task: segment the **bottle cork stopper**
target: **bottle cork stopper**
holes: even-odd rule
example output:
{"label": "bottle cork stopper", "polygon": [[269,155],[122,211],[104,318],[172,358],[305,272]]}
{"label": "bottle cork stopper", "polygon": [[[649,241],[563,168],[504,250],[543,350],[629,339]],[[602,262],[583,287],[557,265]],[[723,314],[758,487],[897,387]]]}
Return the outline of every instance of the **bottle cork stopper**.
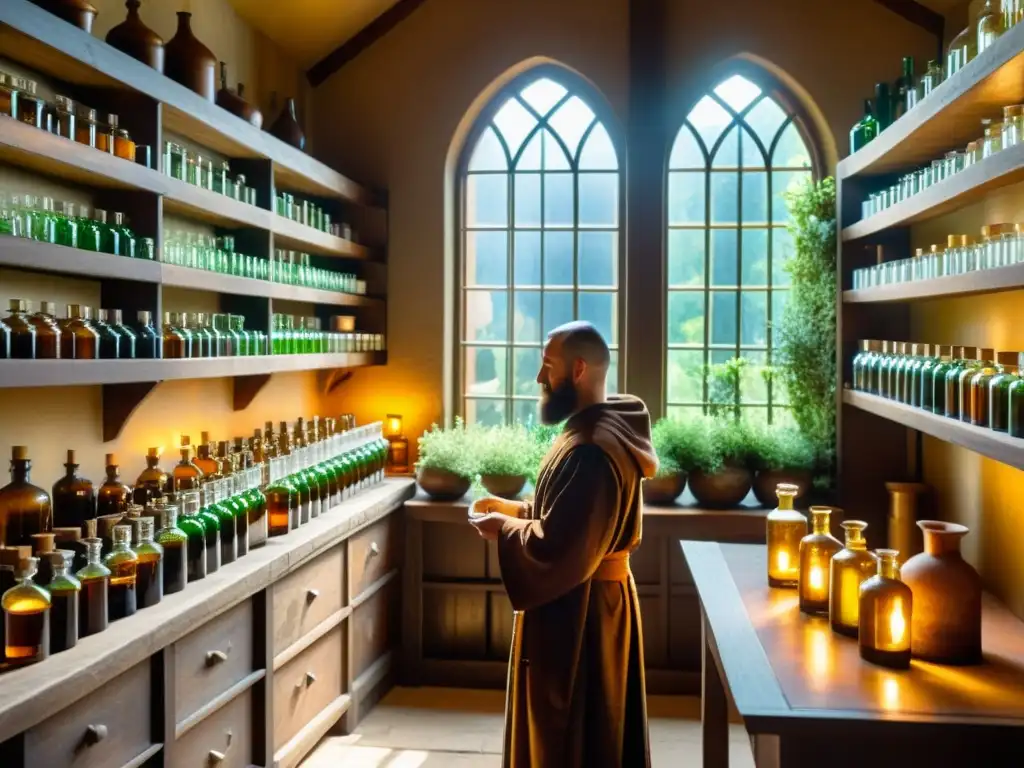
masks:
{"label": "bottle cork stopper", "polygon": [[979,348],[978,350],[976,359],[984,361],[990,361],[994,359],[995,354],[995,350],[992,348]]}
{"label": "bottle cork stopper", "polygon": [[90,520],[86,520],[83,525],[83,534],[82,538],[97,538],[97,519],[92,519]]}
{"label": "bottle cork stopper", "polygon": [[191,444],[190,440],[190,436],[186,435],[182,435],[180,444],[182,448],[183,447],[190,446]]}
{"label": "bottle cork stopper", "polygon": [[71,526],[69,527],[53,527],[53,533],[56,540],[62,542],[77,541],[82,538],[82,529],[76,526]]}
{"label": "bottle cork stopper", "polygon": [[156,447],[150,447],[147,451],[147,456],[157,458],[159,457],[159,449]]}
{"label": "bottle cork stopper", "polygon": [[114,527],[121,523],[124,515],[118,514],[106,515],[97,518],[98,525],[101,538],[111,538]]}
{"label": "bottle cork stopper", "polygon": [[201,431],[201,443],[205,444],[210,442],[209,433],[208,431]]}
{"label": "bottle cork stopper", "polygon": [[1019,353],[1015,351],[999,351],[996,355],[996,360],[1000,365],[1009,366],[1017,366]]}
{"label": "bottle cork stopper", "polygon": [[12,460],[28,460],[28,450],[27,446],[12,446]]}
{"label": "bottle cork stopper", "polygon": [[30,546],[23,545],[18,546],[0,547],[0,564],[14,568],[18,567],[20,562],[26,558],[31,557],[32,551]]}
{"label": "bottle cork stopper", "polygon": [[55,533],[37,533],[30,536],[33,542],[32,548],[34,553],[48,553],[54,550]]}
{"label": "bottle cork stopper", "polygon": [[66,464],[76,464],[75,455],[75,451],[70,448],[67,452],[67,459]]}
{"label": "bottle cork stopper", "polygon": [[118,464],[116,454],[111,453],[105,455],[106,466],[114,466]]}

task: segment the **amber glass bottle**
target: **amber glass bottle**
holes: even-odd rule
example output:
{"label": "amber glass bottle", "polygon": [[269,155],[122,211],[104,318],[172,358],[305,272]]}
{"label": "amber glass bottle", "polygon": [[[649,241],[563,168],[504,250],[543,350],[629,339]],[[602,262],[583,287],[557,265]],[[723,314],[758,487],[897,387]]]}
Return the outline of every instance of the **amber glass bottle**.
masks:
{"label": "amber glass bottle", "polygon": [[853,637],[857,636],[859,621],[859,592],[861,584],[875,573],[877,566],[875,556],[867,550],[863,532],[867,526],[867,522],[852,520],[840,523],[845,532],[845,547],[831,559],[829,618],[833,631]]}
{"label": "amber glass bottle", "polygon": [[23,299],[10,299],[9,304],[9,314],[0,321],[10,329],[10,357],[17,359],[34,359],[37,355],[37,331],[31,317],[28,300]]}
{"label": "amber glass bottle", "polygon": [[146,459],[147,467],[136,480],[134,496],[136,503],[145,504],[151,500],[162,497],[165,493],[173,490],[171,476],[159,467],[160,453],[159,448],[148,448]]}
{"label": "amber glass bottle", "polygon": [[66,474],[52,486],[54,524],[61,527],[82,526],[84,522],[97,516],[95,491],[91,481],[78,475],[77,471],[79,467],[74,450],[67,450]]}
{"label": "amber glass bottle", "polygon": [[113,531],[113,549],[104,559],[104,564],[111,572],[108,597],[108,616],[110,622],[133,615],[137,609],[137,577],[138,557],[131,548],[131,526],[117,525]]}
{"label": "amber glass bottle", "polygon": [[861,658],[873,663],[891,668],[904,669],[910,667],[911,651],[911,633],[912,595],[910,587],[900,580],[900,570],[896,550],[878,549],[877,554],[878,560],[877,573],[862,584],[860,592],[859,619],[859,641]]}
{"label": "amber glass bottle", "polygon": [[81,588],[81,584],[71,571],[74,559],[74,553],[66,549],[48,554],[52,578],[45,587],[51,596],[50,627],[50,653],[56,653],[73,647],[77,644],[79,624],[78,614]]}
{"label": "amber glass bottle", "polygon": [[35,355],[37,359],[58,359],[60,355],[60,343],[61,331],[54,314],[56,306],[51,302],[43,302],[41,310],[31,316],[31,321],[36,329],[36,351]]}
{"label": "amber glass bottle", "polygon": [[108,623],[108,594],[111,572],[102,562],[102,541],[97,538],[85,538],[88,554],[88,563],[76,575],[82,586],[80,594],[79,617],[79,639],[106,630]]}
{"label": "amber glass bottle", "polygon": [[152,517],[146,516],[139,519],[139,539],[134,549],[137,559],[137,607],[141,609],[149,607],[162,601],[163,591],[163,548],[154,541],[154,521]]}
{"label": "amber glass bottle", "polygon": [[21,665],[40,661],[48,657],[50,634],[49,623],[51,603],[50,595],[46,590],[34,583],[33,578],[37,568],[37,558],[30,557],[22,560],[18,584],[6,591],[0,601],[4,613],[5,633],[5,655],[8,662]]}
{"label": "amber glass bottle", "polygon": [[11,482],[0,490],[0,543],[6,546],[31,545],[31,534],[49,531],[54,526],[51,511],[50,496],[42,489],[31,484],[30,479],[31,463],[28,457],[28,449],[24,446],[14,446],[12,450],[11,471]]}
{"label": "amber glass bottle", "polygon": [[156,540],[163,550],[163,594],[168,595],[183,590],[187,582],[187,557],[188,535],[177,525],[178,507],[166,503],[166,499],[158,499],[153,506],[154,512],[160,515],[161,527],[157,533]]}
{"label": "amber glass bottle", "polygon": [[201,441],[197,448],[197,455],[193,463],[202,471],[204,479],[218,479],[220,475],[218,462],[211,455],[211,450],[208,438],[209,433],[202,432]]}
{"label": "amber glass bottle", "polygon": [[291,520],[292,510],[297,508],[298,497],[295,489],[285,481],[283,458],[275,458],[270,460],[270,481],[265,490],[267,502],[268,532],[269,537],[273,537],[286,535],[291,529]]}
{"label": "amber glass bottle", "polygon": [[67,306],[67,318],[61,325],[62,332],[60,340],[61,346],[61,359],[99,359],[99,335],[91,321],[91,308],[80,305],[73,304]]}
{"label": "amber glass bottle", "polygon": [[830,534],[830,518],[832,508],[815,506],[810,508],[811,532],[801,540],[799,550],[800,564],[798,590],[799,598],[799,605],[801,612],[813,615],[827,616],[829,611],[831,560],[833,556],[842,549],[842,544]]}
{"label": "amber glass bottle", "polygon": [[172,321],[172,313],[165,311],[162,332],[162,350],[164,359],[182,359],[190,356],[190,345],[189,340],[183,332]]}
{"label": "amber glass bottle", "polygon": [[[999,363],[989,360],[984,363],[983,367],[978,368],[969,379],[969,397],[964,397],[969,405],[970,423],[976,426],[989,427],[989,415],[990,405],[989,401],[990,387],[990,382],[1005,371]],[[1015,358],[1015,353],[1009,353]]]}
{"label": "amber glass bottle", "polygon": [[175,492],[186,490],[198,490],[204,474],[191,459],[192,450],[188,436],[183,436],[180,451],[181,460],[173,469],[173,485]]}
{"label": "amber glass bottle", "polygon": [[799,548],[800,542],[807,533],[807,521],[803,514],[794,510],[793,503],[800,490],[797,486],[789,484],[779,484],[776,491],[779,502],[778,508],[769,513],[766,520],[766,537],[768,554],[767,575],[769,586],[779,588],[787,588],[796,587],[798,582]]}
{"label": "amber glass bottle", "polygon": [[[0,545],[0,596],[17,584],[16,574],[20,572],[21,562],[25,559],[31,557],[31,548],[27,546],[7,547]],[[0,661],[4,660],[5,632],[5,623],[0,616]]]}
{"label": "amber glass bottle", "polygon": [[958,410],[960,420],[967,423],[971,422],[971,397],[972,393],[971,382],[975,374],[989,368],[994,367],[994,350],[989,348],[979,348],[975,359],[967,361],[965,367],[960,373],[957,386],[959,399]]}
{"label": "amber glass bottle", "polygon": [[101,516],[127,512],[128,505],[132,502],[132,490],[120,481],[119,469],[116,454],[106,454],[106,480],[99,490],[97,496],[97,514]]}

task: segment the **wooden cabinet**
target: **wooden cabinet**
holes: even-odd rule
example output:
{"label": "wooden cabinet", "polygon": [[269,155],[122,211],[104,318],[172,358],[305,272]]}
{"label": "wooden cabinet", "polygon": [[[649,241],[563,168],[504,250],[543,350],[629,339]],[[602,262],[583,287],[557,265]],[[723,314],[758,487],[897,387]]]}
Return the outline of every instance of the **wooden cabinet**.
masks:
{"label": "wooden cabinet", "polygon": [[[398,641],[401,595],[398,566],[404,559],[400,505],[413,494],[413,481],[393,478],[346,501],[305,526],[252,552],[159,604],[118,622],[111,629],[45,661],[0,675],[0,767],[7,768],[136,768],[154,764],[172,768],[232,768],[246,766],[294,768],[331,728],[352,728],[389,686],[393,676],[392,650]],[[351,584],[366,585],[350,601]]]}

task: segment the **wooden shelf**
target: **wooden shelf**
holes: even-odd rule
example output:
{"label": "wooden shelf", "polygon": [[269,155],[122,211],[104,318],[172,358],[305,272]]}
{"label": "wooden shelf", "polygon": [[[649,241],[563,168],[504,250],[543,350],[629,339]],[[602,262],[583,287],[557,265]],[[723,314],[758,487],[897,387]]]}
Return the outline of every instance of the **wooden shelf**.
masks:
{"label": "wooden shelf", "polygon": [[940,440],[964,447],[976,453],[1019,469],[1024,469],[1024,439],[1012,437],[1002,433],[930,413],[923,410],[877,396],[852,390],[843,390],[843,403],[927,434]]}
{"label": "wooden shelf", "polygon": [[152,283],[161,283],[161,265],[155,261],[128,258],[7,236],[0,236],[0,267],[6,267],[62,274],[76,278],[95,279],[118,279]]}
{"label": "wooden shelf", "polygon": [[312,355],[293,355],[161,360],[0,360],[0,388],[50,386],[66,386],[112,384],[174,380],[267,375],[274,373],[359,367],[385,364],[386,352]]}
{"label": "wooden shelf", "polygon": [[963,274],[848,291],[843,292],[843,303],[884,303],[948,297],[962,297],[972,295],[1024,289],[1024,263],[1004,267],[974,271]]}
{"label": "wooden shelf", "polygon": [[158,265],[160,270],[160,282],[165,285],[227,294],[264,297],[275,299],[338,306],[375,306],[384,304],[384,299],[368,296],[335,292],[229,275],[174,265]]}
{"label": "wooden shelf", "polygon": [[[97,38],[62,21],[26,0],[4,0],[0,5],[0,53],[44,74],[68,82],[82,85],[128,89],[163,103],[163,123],[165,128],[230,157],[264,158],[273,161],[275,177],[282,187],[303,193],[338,198],[362,205],[382,205],[383,196],[356,183],[322,163],[235,116]],[[277,115],[265,115],[268,125]]]}
{"label": "wooden shelf", "polygon": [[866,146],[838,164],[836,176],[841,179],[853,176],[888,173],[927,163],[954,148],[962,150],[968,142],[981,137],[981,118],[1000,118],[1002,106],[1024,103],[1024,79],[1020,75],[1024,60],[1024,26],[1016,25],[989,48],[942,84],[916,107],[894,123]]}
{"label": "wooden shelf", "polygon": [[977,201],[992,191],[1024,180],[1024,142],[1003,151],[999,152],[903,201],[867,218],[842,229],[842,238],[844,242],[856,240],[880,233],[890,228],[904,226],[932,218]]}
{"label": "wooden shelf", "polygon": [[247,227],[273,232],[279,245],[326,255],[370,260],[373,251],[366,247],[294,222],[268,210],[236,201],[232,198],[188,184],[153,170],[35,128],[16,120],[0,120],[0,160],[40,173],[85,185],[145,192],[163,196],[164,211],[227,228]]}

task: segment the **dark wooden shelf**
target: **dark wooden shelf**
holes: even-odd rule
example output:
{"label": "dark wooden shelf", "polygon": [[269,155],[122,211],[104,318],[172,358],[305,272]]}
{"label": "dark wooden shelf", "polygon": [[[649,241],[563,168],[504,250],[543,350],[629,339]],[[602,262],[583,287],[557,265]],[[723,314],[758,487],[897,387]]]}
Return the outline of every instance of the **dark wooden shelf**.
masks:
{"label": "dark wooden shelf", "polygon": [[373,252],[366,247],[294,222],[268,210],[236,201],[232,198],[173,179],[159,172],[46,132],[16,120],[1,120],[0,125],[0,160],[37,172],[84,185],[147,192],[163,196],[164,211],[227,228],[249,227],[273,232],[280,245],[325,255],[369,260]]}
{"label": "dark wooden shelf", "polygon": [[1024,469],[1024,439],[1012,437],[1002,433],[930,413],[923,410],[877,396],[852,390],[843,390],[843,403],[922,432],[943,441],[964,447],[976,453],[1019,469]]}
{"label": "dark wooden shelf", "polygon": [[942,84],[916,107],[898,120],[862,149],[840,162],[836,171],[837,180],[858,175],[880,174],[903,170],[927,163],[954,148],[962,150],[968,142],[981,137],[981,118],[1000,118],[1002,106],[1022,103],[1024,99],[1024,81],[1019,74],[1024,62],[1024,27],[1017,25],[1003,35],[989,48]]}
{"label": "dark wooden shelf", "polygon": [[78,278],[93,279],[118,279],[152,283],[161,283],[161,265],[155,261],[136,259],[93,252],[14,237],[0,236],[0,266],[36,271],[56,273]]}
{"label": "dark wooden shelf", "polygon": [[200,270],[181,266],[159,265],[161,283],[165,285],[228,294],[265,297],[275,299],[338,306],[372,306],[383,305],[384,300],[380,298],[315,289]]}
{"label": "dark wooden shelf", "polygon": [[[76,84],[127,89],[143,94],[163,104],[163,123],[165,128],[230,157],[266,158],[274,162],[275,178],[282,187],[309,194],[339,198],[362,205],[381,205],[383,196],[356,183],[322,163],[235,116],[97,38],[62,21],[26,0],[4,0],[0,5],[0,53],[46,75]],[[266,115],[268,124],[277,115]]]}
{"label": "dark wooden shelf", "polygon": [[1024,144],[1019,144],[1006,150],[999,152],[903,201],[867,218],[843,228],[841,237],[844,242],[864,238],[894,227],[904,226],[936,217],[979,200],[992,191],[1024,180]]}
{"label": "dark wooden shelf", "polygon": [[344,354],[264,356],[174,360],[0,360],[0,388],[113,384],[175,380],[268,375],[275,373],[357,367],[384,364],[386,353],[350,353]]}
{"label": "dark wooden shelf", "polygon": [[882,303],[965,296],[1024,289],[1024,263],[1004,267],[974,271],[963,274],[848,291],[843,292],[843,303]]}

